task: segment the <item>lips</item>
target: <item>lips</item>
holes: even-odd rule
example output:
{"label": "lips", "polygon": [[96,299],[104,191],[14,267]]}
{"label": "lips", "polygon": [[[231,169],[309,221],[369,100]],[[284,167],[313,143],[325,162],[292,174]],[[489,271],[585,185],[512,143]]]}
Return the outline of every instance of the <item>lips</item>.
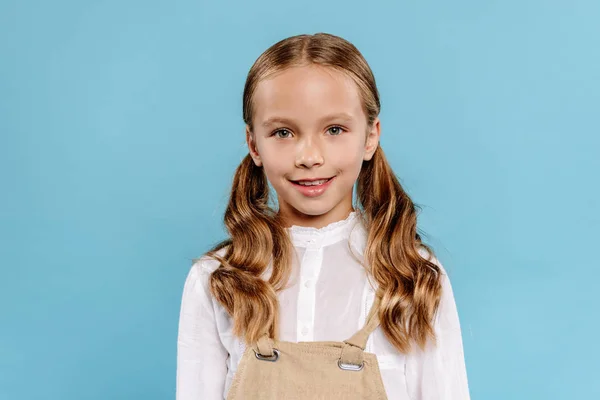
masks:
{"label": "lips", "polygon": [[303,179],[302,180],[290,181],[293,187],[299,191],[303,195],[310,198],[315,198],[323,195],[331,184],[335,177],[325,178]]}

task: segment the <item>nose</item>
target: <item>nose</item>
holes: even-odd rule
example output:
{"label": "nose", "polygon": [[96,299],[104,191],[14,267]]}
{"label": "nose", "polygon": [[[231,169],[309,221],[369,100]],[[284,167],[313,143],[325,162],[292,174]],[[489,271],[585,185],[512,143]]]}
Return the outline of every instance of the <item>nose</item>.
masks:
{"label": "nose", "polygon": [[324,161],[323,157],[323,153],[319,145],[313,137],[308,137],[298,143],[298,148],[296,154],[296,158],[295,163],[296,167],[303,168],[311,168],[315,166],[322,165]]}

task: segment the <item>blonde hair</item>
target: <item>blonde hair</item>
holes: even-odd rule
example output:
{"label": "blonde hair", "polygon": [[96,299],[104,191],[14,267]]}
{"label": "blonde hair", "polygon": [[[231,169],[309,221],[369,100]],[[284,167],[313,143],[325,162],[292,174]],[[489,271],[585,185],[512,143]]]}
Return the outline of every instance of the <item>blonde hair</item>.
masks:
{"label": "blonde hair", "polygon": [[[433,250],[423,243],[417,231],[417,215],[415,206],[400,184],[387,161],[382,149],[378,147],[370,161],[364,161],[357,182],[357,198],[368,234],[364,255],[365,265],[369,265],[369,272],[378,285],[378,295],[381,299],[378,311],[382,329],[389,341],[401,352],[409,353],[413,341],[423,348],[429,339],[435,342],[433,320],[441,295],[441,272],[437,264],[419,255],[419,249],[423,248],[433,255]],[[233,318],[233,333],[249,343],[255,343],[261,335],[268,333],[274,338],[278,338],[279,312],[277,292],[284,289],[290,276],[293,247],[280,216],[269,205],[269,186],[262,167],[256,166],[248,154],[236,170],[229,201],[223,220],[231,238],[216,245],[206,254],[220,261],[220,265],[210,276],[210,291]],[[253,96],[258,84],[272,74],[293,66],[314,64],[335,69],[350,76],[357,85],[369,127],[380,113],[379,95],[372,71],[364,58],[354,45],[340,37],[324,33],[312,35],[297,35],[280,41],[269,48],[259,57],[249,71],[243,93],[243,119],[252,132]],[[261,276],[272,262],[272,274],[267,282]],[[218,251],[225,248],[225,252],[219,255]]]}

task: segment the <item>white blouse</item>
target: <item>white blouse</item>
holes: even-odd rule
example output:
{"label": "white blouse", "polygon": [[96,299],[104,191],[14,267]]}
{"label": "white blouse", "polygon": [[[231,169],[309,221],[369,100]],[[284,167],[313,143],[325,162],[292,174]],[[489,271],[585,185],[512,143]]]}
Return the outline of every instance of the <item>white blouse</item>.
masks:
{"label": "white blouse", "polygon": [[[322,228],[292,226],[287,229],[297,254],[290,283],[279,295],[280,309],[280,341],[342,341],[349,338],[364,325],[366,316],[373,301],[375,292],[361,264],[367,233],[356,210],[345,219]],[[208,288],[209,274],[218,267],[218,262],[205,256],[193,264],[184,285],[180,315],[178,338],[176,394],[177,400],[212,400],[225,399],[246,344],[232,334],[232,320],[225,310],[211,295]],[[441,302],[433,324],[438,341],[436,348],[429,342],[424,352],[417,346],[408,354],[399,353],[389,342],[379,326],[370,337],[365,350],[377,355],[385,389],[389,399],[406,400],[469,400],[469,394],[459,319],[450,282],[444,269],[436,258],[431,258],[443,271]]]}

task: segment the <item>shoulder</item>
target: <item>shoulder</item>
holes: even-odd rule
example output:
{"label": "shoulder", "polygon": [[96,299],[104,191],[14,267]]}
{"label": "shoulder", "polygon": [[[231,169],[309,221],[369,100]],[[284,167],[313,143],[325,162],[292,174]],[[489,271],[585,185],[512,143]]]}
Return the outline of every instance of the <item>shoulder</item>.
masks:
{"label": "shoulder", "polygon": [[439,268],[442,275],[447,277],[447,272],[443,265],[436,256],[428,251],[425,247],[421,246],[418,251],[421,256],[422,257],[427,260],[435,264]]}
{"label": "shoulder", "polygon": [[440,279],[441,289],[440,301],[439,306],[436,312],[436,325],[439,325],[437,329],[460,329],[460,324],[459,324],[455,297],[452,283],[446,270],[438,258],[431,254],[423,247],[419,251],[420,255],[438,266],[441,273]]}
{"label": "shoulder", "polygon": [[[210,274],[218,268],[220,264],[218,260],[206,254],[198,258],[194,259],[191,269],[199,274]],[[222,257],[225,255],[227,248],[225,247],[215,252],[218,256]]]}
{"label": "shoulder", "polygon": [[[208,284],[210,276],[220,265],[219,261],[206,254],[198,258],[192,260],[192,264],[188,272],[185,283],[186,291],[190,289],[193,291],[208,292]],[[222,256],[226,253],[226,247],[217,251],[216,255]]]}
{"label": "shoulder", "polygon": [[441,287],[441,301],[443,302],[454,301],[454,295],[452,285],[449,274],[446,269],[442,263],[435,255],[431,253],[424,247],[420,247],[419,253],[422,257],[435,264],[439,268],[440,274],[439,280]]}

